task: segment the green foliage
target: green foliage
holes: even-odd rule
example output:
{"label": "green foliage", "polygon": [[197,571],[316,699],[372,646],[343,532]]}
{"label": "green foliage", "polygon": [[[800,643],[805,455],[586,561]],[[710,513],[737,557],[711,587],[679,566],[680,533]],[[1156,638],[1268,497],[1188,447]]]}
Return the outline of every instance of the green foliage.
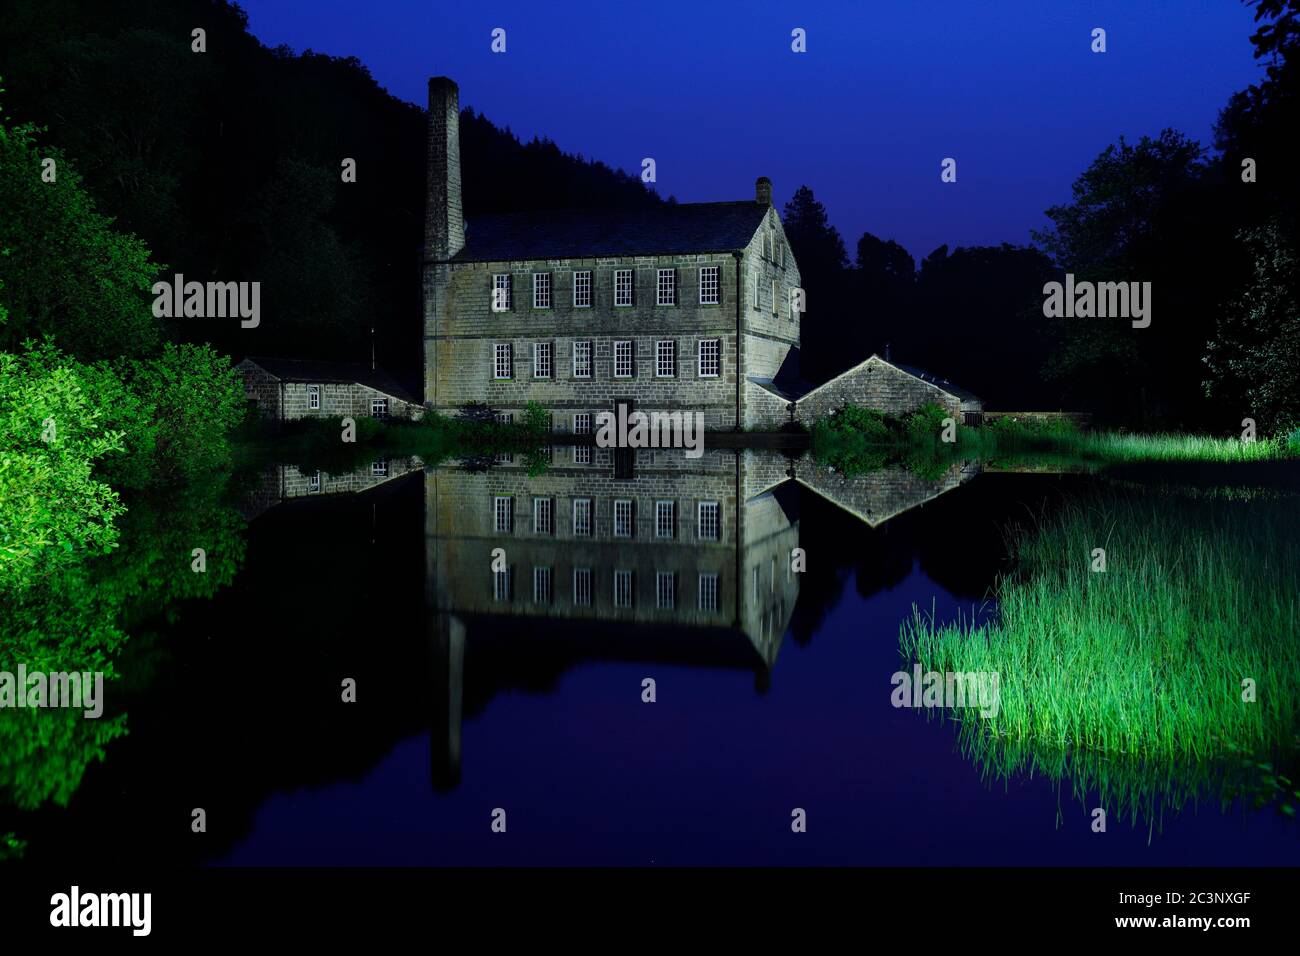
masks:
{"label": "green foliage", "polygon": [[33,348],[23,356],[0,353],[0,593],[28,587],[60,568],[114,548],[118,539],[112,521],[123,509],[116,492],[93,476],[94,464],[109,452],[122,447],[120,433],[106,428],[98,397],[84,387],[77,367],[48,344]]}
{"label": "green foliage", "polygon": [[[1243,754],[1257,761],[1294,748],[1296,723],[1300,716],[1300,646],[1293,638],[1300,602],[1293,582],[1300,577],[1300,516],[1291,500],[1189,500],[1156,493],[1074,503],[1031,528],[1013,528],[1010,538],[1018,569],[998,585],[998,619],[991,624],[941,623],[916,611],[900,634],[901,653],[927,670],[999,673],[1000,709],[988,720],[960,712],[962,747],[994,777],[1033,771],[1070,782],[1077,797],[1100,789],[1102,804],[1138,815],[1166,797],[1176,806],[1206,790],[1226,798],[1255,787],[1240,765]],[[1251,677],[1258,687],[1255,703],[1242,701],[1242,677]],[[1105,548],[1107,569],[1092,571],[1094,548]]]}
{"label": "green foliage", "polygon": [[[74,166],[58,149],[37,145],[34,126],[9,127],[0,122],[0,257],[0,282],[5,285],[9,317],[0,327],[0,349],[13,351],[25,340],[53,337],[57,345],[82,360],[151,352],[160,343],[160,327],[152,312],[148,294],[158,267],[150,261],[148,250],[137,238],[112,229],[112,220],[98,213]],[[42,161],[48,157],[56,162],[56,181],[42,181]]]}
{"label": "green foliage", "polygon": [[1252,277],[1239,296],[1221,311],[1212,339],[1207,343],[1204,361],[1210,372],[1204,386],[1208,397],[1235,403],[1244,416],[1253,417],[1265,431],[1286,431],[1300,425],[1300,265],[1294,241],[1277,218],[1263,227],[1245,230],[1239,235],[1253,262]]}
{"label": "green foliage", "polygon": [[952,412],[935,403],[927,403],[904,417],[904,427],[908,440],[917,443],[936,443],[941,440],[945,419],[952,418]]}

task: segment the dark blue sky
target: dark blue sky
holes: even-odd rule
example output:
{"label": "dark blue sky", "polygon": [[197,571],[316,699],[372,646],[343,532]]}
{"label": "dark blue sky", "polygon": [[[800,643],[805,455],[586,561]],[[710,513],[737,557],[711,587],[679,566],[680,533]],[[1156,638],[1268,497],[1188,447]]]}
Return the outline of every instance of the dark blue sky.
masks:
{"label": "dark blue sky", "polygon": [[[1068,200],[1072,180],[1107,144],[1173,126],[1209,145],[1213,121],[1230,93],[1257,79],[1262,69],[1251,56],[1252,11],[1237,0],[1121,0],[970,2],[896,0],[850,3],[573,2],[480,4],[439,0],[243,0],[252,31],[263,43],[358,57],[393,95],[422,104],[427,76],[445,74],[458,81],[464,104],[524,137],[549,136],[563,149],[639,172],[643,156],[656,159],[659,191],[685,202],[748,198],[758,174],[771,177],[779,205],[802,183],[811,186],[852,249],[863,230],[898,240],[919,258],[937,246],[1029,241],[1047,206]],[[958,183],[940,183],[940,161],[957,158]],[[1090,52],[1092,28],[1107,29],[1107,53]],[[507,53],[490,53],[491,30],[507,30]],[[791,53],[790,32],[806,29],[808,53]]]}

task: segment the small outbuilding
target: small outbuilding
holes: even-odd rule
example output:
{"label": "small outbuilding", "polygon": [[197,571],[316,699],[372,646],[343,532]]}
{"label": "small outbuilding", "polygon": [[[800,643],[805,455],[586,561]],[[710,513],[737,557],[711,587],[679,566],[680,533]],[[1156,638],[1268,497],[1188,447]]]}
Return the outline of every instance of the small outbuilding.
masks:
{"label": "small outbuilding", "polygon": [[243,378],[247,398],[256,403],[261,415],[281,422],[310,418],[360,417],[414,419],[422,417],[424,409],[420,402],[384,371],[364,364],[298,359],[287,359],[249,356],[235,366]]}

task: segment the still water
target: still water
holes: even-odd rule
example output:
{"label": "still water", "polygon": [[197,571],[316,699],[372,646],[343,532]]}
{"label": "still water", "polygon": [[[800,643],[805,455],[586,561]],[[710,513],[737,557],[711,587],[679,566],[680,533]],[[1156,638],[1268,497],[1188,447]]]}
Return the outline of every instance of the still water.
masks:
{"label": "still water", "polygon": [[[194,518],[195,501],[159,504],[145,521],[152,548],[178,555],[151,561],[130,590],[125,632],[107,710],[126,730],[102,742],[37,741],[33,761],[0,774],[0,829],[27,841],[21,865],[72,859],[225,865],[997,865],[1294,865],[1298,846],[1295,819],[1241,799],[1180,800],[1092,832],[1097,796],[1041,774],[997,775],[958,745],[955,723],[891,704],[891,675],[912,666],[900,653],[900,627],[918,607],[937,621],[997,621],[994,583],[1012,569],[1006,529],[1095,494],[1114,477],[996,472],[970,463],[924,479],[896,467],[853,479],[775,453],[712,451],[696,462],[648,452],[629,478],[560,460],[569,450],[557,449],[557,465],[534,478],[512,463],[489,468],[393,461],[334,478],[274,467],[229,505]],[[208,546],[211,576],[197,595],[188,584],[190,547]],[[206,811],[207,833],[191,832],[193,809]],[[795,809],[806,814],[806,833],[791,832]],[[504,810],[506,833],[492,832],[495,811]],[[343,702],[344,681],[355,681],[355,702]]]}

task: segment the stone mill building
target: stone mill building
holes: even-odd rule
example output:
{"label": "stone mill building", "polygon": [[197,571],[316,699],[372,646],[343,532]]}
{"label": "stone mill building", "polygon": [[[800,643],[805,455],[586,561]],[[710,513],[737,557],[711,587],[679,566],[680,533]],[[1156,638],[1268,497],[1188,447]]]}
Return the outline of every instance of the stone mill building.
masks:
{"label": "stone mill building", "polygon": [[772,200],[772,182],[760,176],[750,198],[727,202],[668,203],[637,210],[589,209],[490,215],[467,221],[462,211],[458,87],[446,77],[429,79],[428,170],[423,277],[424,323],[424,403],[437,411],[456,412],[473,405],[501,417],[515,416],[531,400],[550,410],[554,431],[584,433],[594,429],[596,414],[623,404],[640,411],[702,412],[707,430],[777,429],[796,420],[807,423],[852,400],[898,414],[933,400],[959,414],[973,411],[972,399],[874,356],[817,389],[799,380],[800,274]]}

